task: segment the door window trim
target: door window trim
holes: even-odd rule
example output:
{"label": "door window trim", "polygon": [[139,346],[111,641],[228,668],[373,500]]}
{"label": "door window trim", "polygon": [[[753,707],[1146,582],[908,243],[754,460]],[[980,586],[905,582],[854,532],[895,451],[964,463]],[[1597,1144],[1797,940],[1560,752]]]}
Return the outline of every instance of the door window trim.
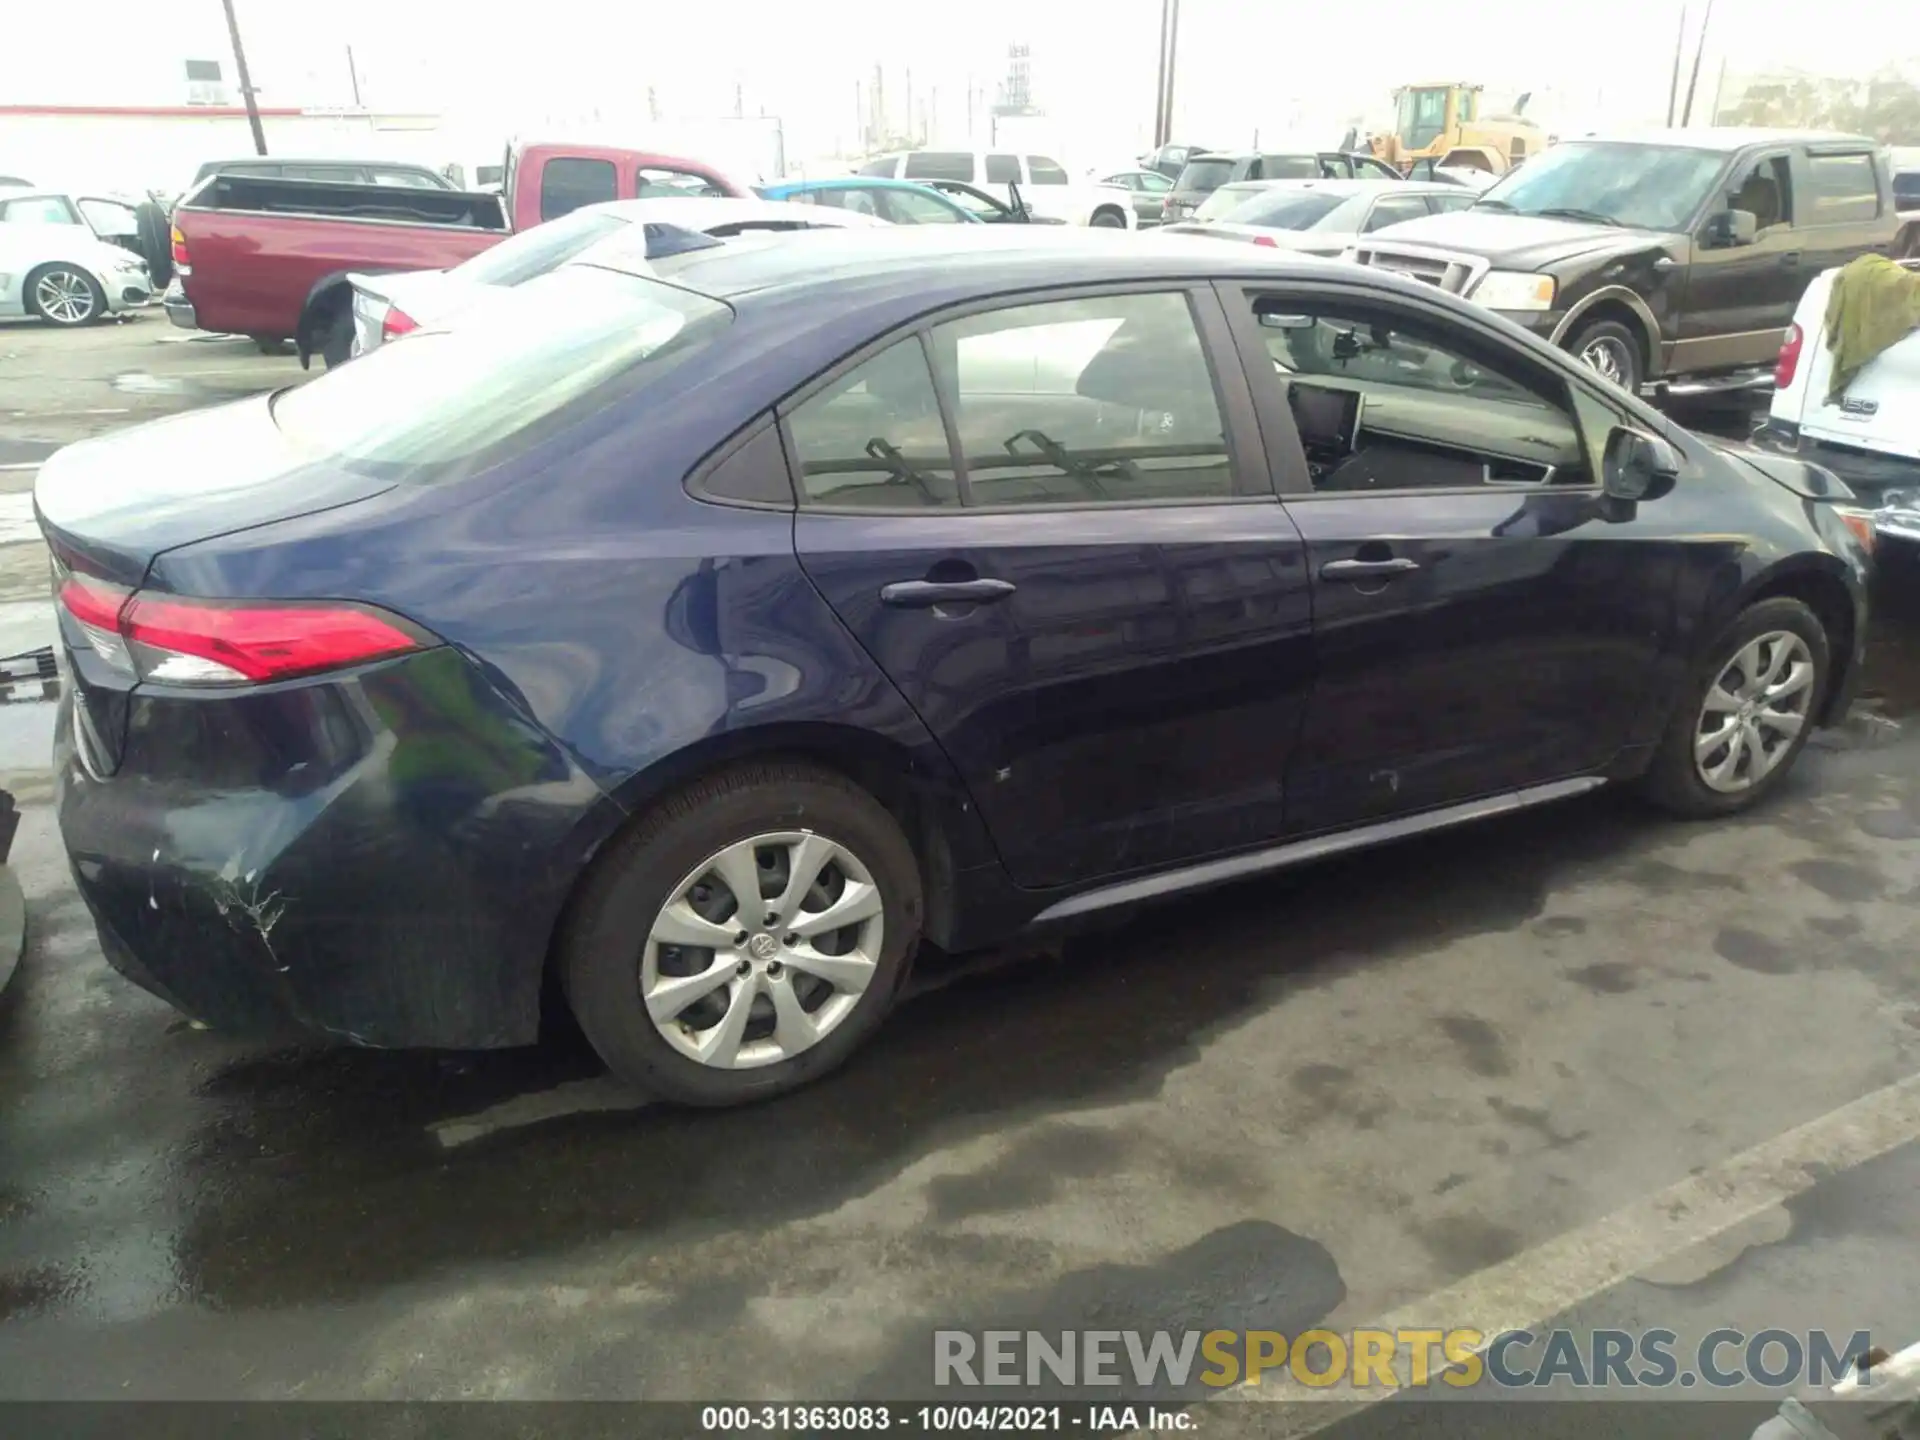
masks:
{"label": "door window trim", "polygon": [[[1254,399],[1243,366],[1231,363],[1239,358],[1227,312],[1212,284],[1188,280],[1124,282],[1011,291],[958,303],[888,330],[797,387],[774,406],[799,511],[826,517],[981,515],[1074,511],[1110,512],[1274,502],[1280,496],[1267,447],[1261,444]],[[1136,294],[1177,294],[1187,301],[1222,421],[1233,493],[1222,496],[969,505],[970,485],[952,401],[935,366],[931,331],[944,324],[981,314],[1051,303]],[[850,372],[909,337],[917,340],[935,388],[961,503],[937,507],[827,506],[810,502],[798,466],[799,452],[790,422],[793,412]]]}
{"label": "door window trim", "polygon": [[[1522,367],[1567,388],[1566,407],[1586,452],[1592,453],[1572,392],[1579,389],[1628,423],[1647,423],[1571,370],[1573,362],[1558,366],[1515,345],[1486,326],[1443,308],[1362,285],[1335,281],[1307,289],[1297,282],[1269,284],[1244,279],[1215,281],[1253,399],[1258,424],[1273,463],[1276,488],[1284,504],[1396,497],[1481,495],[1539,489],[1568,494],[1599,494],[1603,487],[1597,473],[1585,485],[1503,486],[1425,486],[1357,491],[1315,490],[1299,433],[1280,387],[1273,378],[1272,358],[1254,314],[1255,301],[1265,298],[1298,303],[1304,313],[1344,306],[1398,312],[1437,328],[1450,328],[1465,337],[1464,349],[1485,352],[1497,359],[1514,358]],[[1666,434],[1665,424],[1653,425],[1654,433]]]}

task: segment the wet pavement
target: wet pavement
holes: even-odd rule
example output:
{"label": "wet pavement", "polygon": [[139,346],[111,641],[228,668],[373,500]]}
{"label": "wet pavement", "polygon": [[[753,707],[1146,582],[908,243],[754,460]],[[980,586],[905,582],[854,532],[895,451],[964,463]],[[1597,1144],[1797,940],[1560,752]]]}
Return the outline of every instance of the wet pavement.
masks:
{"label": "wet pavement", "polygon": [[[1044,955],[930,966],[918,993],[847,1070],[796,1096],[751,1110],[688,1114],[649,1104],[606,1079],[577,1039],[499,1055],[419,1055],[290,1048],[199,1032],[107,970],[57,848],[45,765],[52,705],[0,705],[0,778],[24,812],[12,859],[29,902],[29,949],[0,1007],[0,1398],[927,1397],[933,1328],[1338,1328],[1405,1311],[1514,1263],[1578,1325],[1825,1325],[1920,1340],[1914,1190],[1920,1155],[1911,1145],[1820,1180],[1748,1224],[1596,1288],[1555,1284],[1553,1242],[1920,1073],[1920,729],[1896,723],[1920,706],[1920,567],[1895,567],[1885,579],[1860,719],[1820,738],[1777,803],[1727,825],[1681,826],[1610,793],[1172,904]],[[163,372],[151,316],[73,357],[60,391],[90,402],[119,374]],[[107,418],[8,419],[49,401],[0,368],[0,444],[42,443]],[[233,383],[281,383],[293,365],[228,345]],[[1727,1415],[1684,1433],[1746,1435]],[[1384,1435],[1389,1407],[1349,1424]],[[0,326],[0,357],[29,342]]]}

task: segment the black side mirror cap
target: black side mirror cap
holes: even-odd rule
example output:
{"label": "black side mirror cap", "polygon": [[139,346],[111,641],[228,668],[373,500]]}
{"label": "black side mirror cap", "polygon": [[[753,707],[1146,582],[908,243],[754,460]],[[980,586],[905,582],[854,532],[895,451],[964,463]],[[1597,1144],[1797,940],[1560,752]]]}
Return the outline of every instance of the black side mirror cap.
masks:
{"label": "black side mirror cap", "polygon": [[1627,501],[1638,501],[1655,497],[1669,487],[1681,470],[1681,456],[1671,443],[1661,438],[1628,427],[1616,427],[1609,436],[1603,458],[1603,491],[1609,498]]}

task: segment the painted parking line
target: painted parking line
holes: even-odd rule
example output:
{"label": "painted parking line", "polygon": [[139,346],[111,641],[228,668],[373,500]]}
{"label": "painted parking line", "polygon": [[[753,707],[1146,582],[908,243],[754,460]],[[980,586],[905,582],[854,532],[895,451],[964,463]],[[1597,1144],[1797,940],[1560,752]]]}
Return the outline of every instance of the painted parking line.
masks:
{"label": "painted parking line", "polygon": [[40,541],[41,533],[33,512],[33,495],[29,492],[0,493],[0,545]]}
{"label": "painted parking line", "polygon": [[[1436,1326],[1475,1330],[1490,1338],[1505,1331],[1543,1329],[1553,1319],[1605,1292],[1755,1219],[1830,1177],[1920,1139],[1920,1075],[1911,1076],[1773,1137],[1676,1184],[1643,1197],[1584,1227],[1569,1231],[1355,1328],[1396,1332]],[[1325,1407],[1300,1403],[1260,1431],[1263,1435],[1298,1436],[1313,1433],[1396,1395],[1392,1388],[1358,1390],[1345,1386],[1311,1387],[1264,1377],[1258,1386],[1240,1386],[1221,1402],[1332,1402]]]}

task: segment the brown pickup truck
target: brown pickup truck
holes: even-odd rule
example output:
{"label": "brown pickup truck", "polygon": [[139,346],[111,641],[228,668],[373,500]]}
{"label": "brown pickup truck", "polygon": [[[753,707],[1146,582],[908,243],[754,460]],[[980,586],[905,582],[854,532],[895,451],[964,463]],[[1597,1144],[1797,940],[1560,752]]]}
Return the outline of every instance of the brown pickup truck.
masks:
{"label": "brown pickup truck", "polygon": [[350,343],[351,330],[349,273],[431,270],[453,266],[517,231],[601,201],[657,196],[742,196],[751,192],[716,169],[697,161],[625,149],[534,143],[510,150],[503,194],[216,174],[195,188],[173,212],[172,254],[177,280],[164,299],[169,319],[181,327],[251,336],[265,348],[295,340],[302,359]]}

